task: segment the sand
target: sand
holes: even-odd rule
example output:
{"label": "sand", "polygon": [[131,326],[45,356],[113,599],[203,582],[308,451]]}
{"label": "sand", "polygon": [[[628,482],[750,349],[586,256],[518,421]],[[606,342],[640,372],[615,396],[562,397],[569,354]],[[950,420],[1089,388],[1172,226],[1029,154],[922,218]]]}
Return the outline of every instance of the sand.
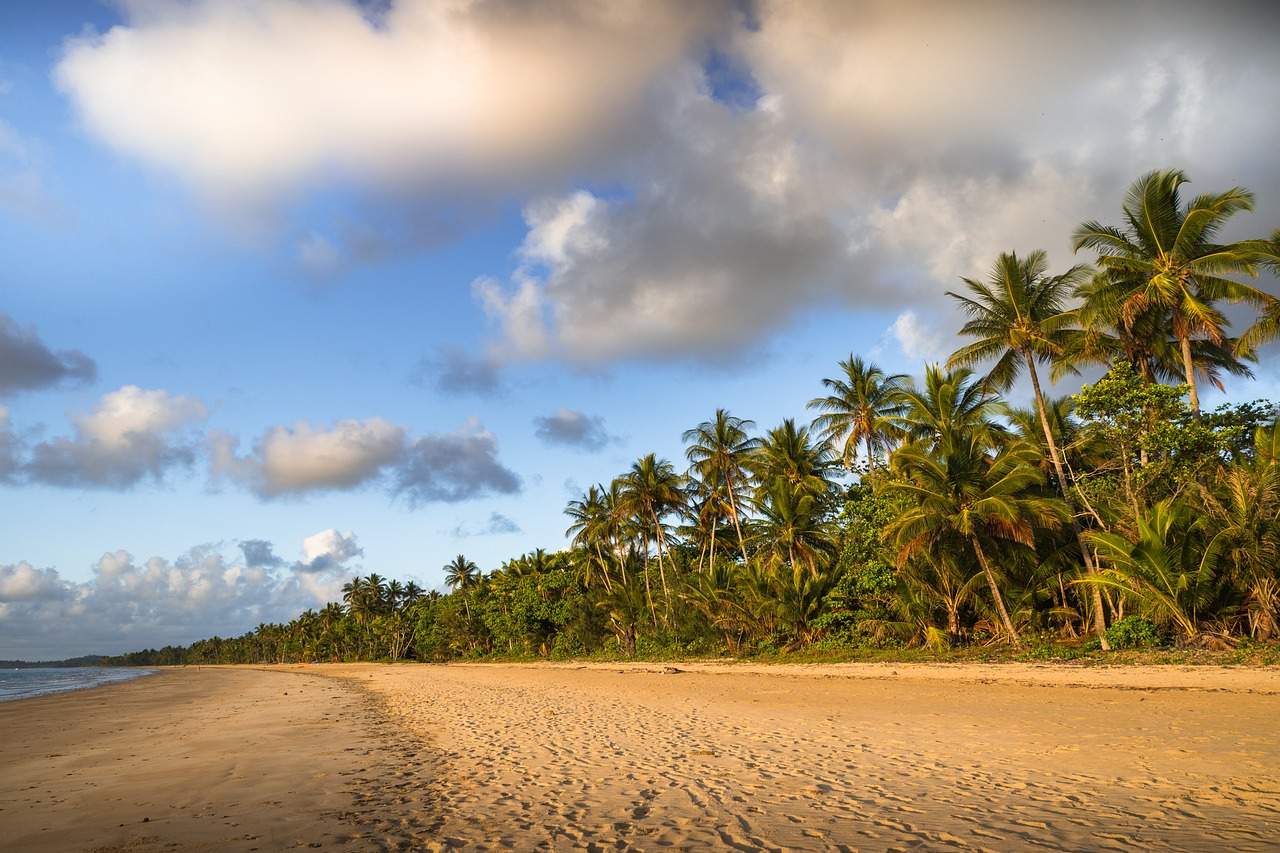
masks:
{"label": "sand", "polygon": [[73,850],[260,849],[458,849],[1017,850],[1280,850],[1280,670],[1158,667],[1091,669],[1021,665],[862,665],[787,667],[681,664],[673,672],[656,665],[456,665],[374,665],[182,670],[101,690],[0,705],[0,775],[0,850]]}

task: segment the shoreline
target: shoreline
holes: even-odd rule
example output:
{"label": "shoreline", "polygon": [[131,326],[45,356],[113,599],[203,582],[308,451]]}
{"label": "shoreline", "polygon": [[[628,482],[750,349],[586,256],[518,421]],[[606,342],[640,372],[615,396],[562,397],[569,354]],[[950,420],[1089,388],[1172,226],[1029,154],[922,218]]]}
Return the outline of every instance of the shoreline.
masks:
{"label": "shoreline", "polygon": [[0,849],[150,853],[172,850],[603,849],[885,849],[914,846],[990,849],[1265,849],[1280,832],[1280,748],[1272,735],[1280,709],[1280,669],[1180,667],[1077,667],[1049,664],[774,664],[688,661],[611,663],[292,664],[157,668],[156,677],[2,704],[0,721],[14,736],[0,746]]}

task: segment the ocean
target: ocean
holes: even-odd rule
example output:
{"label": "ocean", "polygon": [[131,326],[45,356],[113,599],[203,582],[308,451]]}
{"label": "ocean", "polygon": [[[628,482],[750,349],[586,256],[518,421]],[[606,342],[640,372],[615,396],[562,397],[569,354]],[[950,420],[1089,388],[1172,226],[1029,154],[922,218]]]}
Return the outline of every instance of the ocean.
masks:
{"label": "ocean", "polygon": [[124,681],[151,674],[152,670],[118,667],[79,667],[75,668],[42,668],[0,669],[0,702],[47,694],[87,688]]}

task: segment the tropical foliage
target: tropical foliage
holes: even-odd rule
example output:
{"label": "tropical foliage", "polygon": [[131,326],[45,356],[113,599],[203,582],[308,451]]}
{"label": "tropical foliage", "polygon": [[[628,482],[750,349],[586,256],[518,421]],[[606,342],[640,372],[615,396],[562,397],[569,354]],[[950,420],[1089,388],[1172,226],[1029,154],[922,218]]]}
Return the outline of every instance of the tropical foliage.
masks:
{"label": "tropical foliage", "polygon": [[[963,344],[945,364],[925,365],[918,378],[891,374],[853,354],[816,385],[812,423],[790,418],[769,430],[721,408],[683,434],[683,463],[647,453],[611,481],[593,485],[566,507],[568,548],[550,554],[538,549],[485,571],[461,554],[442,568],[447,595],[369,575],[351,579],[340,602],[243,636],[136,654],[130,662],[426,660],[504,656],[739,654],[810,647],[1007,645],[1019,649],[1033,640],[1105,648],[1170,644],[1224,646],[1275,640],[1280,632],[1280,423],[1275,405],[1259,401],[1202,411],[1200,390],[1227,375],[1247,375],[1260,347],[1280,336],[1280,300],[1257,285],[1256,275],[1276,269],[1280,236],[1224,243],[1222,226],[1254,203],[1243,188],[1184,199],[1185,174],[1160,170],[1136,180],[1122,203],[1119,227],[1087,221],[1074,233],[1074,249],[1094,253],[1087,263],[1054,274],[1044,251],[1001,254],[984,279],[964,279],[952,296],[964,315]],[[1050,397],[1042,383],[1085,373],[1095,378],[1067,396]],[[1243,303],[1257,312],[1239,336],[1233,336],[1227,303]]]}

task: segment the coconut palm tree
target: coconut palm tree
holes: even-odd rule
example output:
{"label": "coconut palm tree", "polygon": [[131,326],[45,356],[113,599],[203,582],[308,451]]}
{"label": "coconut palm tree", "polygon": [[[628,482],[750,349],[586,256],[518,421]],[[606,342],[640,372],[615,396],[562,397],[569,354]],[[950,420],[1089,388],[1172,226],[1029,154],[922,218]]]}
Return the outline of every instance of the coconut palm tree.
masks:
{"label": "coconut palm tree", "polygon": [[[743,561],[748,560],[741,522],[741,496],[750,483],[749,464],[752,455],[760,446],[761,440],[750,435],[755,422],[733,416],[726,409],[717,409],[712,418],[683,433],[683,441],[687,445],[686,454],[692,469],[706,487],[713,512],[718,504],[714,497],[723,489],[728,511],[736,533]],[[714,562],[714,545],[710,559]]]}
{"label": "coconut palm tree", "polygon": [[[1263,304],[1262,313],[1252,326],[1242,334],[1236,345],[1237,354],[1243,354],[1252,352],[1262,345],[1280,338],[1280,300],[1268,293]],[[1256,258],[1274,273],[1280,276],[1280,229],[1276,229],[1269,241],[1254,241]]]}
{"label": "coconut palm tree", "polygon": [[1184,204],[1179,189],[1189,180],[1181,170],[1152,171],[1138,179],[1129,189],[1123,207],[1125,226],[1116,228],[1093,220],[1079,225],[1073,237],[1074,250],[1088,249],[1096,251],[1101,268],[1118,273],[1118,281],[1131,287],[1122,300],[1121,319],[1127,327],[1151,308],[1167,319],[1180,346],[1184,375],[1194,416],[1199,417],[1200,411],[1192,341],[1201,337],[1220,344],[1226,341],[1227,319],[1214,304],[1221,301],[1265,303],[1265,293],[1226,277],[1232,274],[1255,275],[1256,249],[1249,243],[1217,243],[1213,241],[1225,223],[1238,212],[1253,210],[1253,195],[1239,186],[1222,193],[1201,195]]}
{"label": "coconut palm tree", "polygon": [[581,499],[572,501],[567,505],[565,513],[572,519],[572,523],[566,531],[566,536],[571,537],[572,543],[594,554],[607,592],[611,590],[611,582],[607,563],[604,556],[603,543],[608,542],[609,515],[602,489],[596,485],[592,485]]}
{"label": "coconut palm tree", "polygon": [[622,479],[621,487],[625,506],[644,532],[645,539],[651,534],[657,545],[657,559],[668,615],[670,611],[670,591],[664,565],[666,546],[663,517],[683,505],[684,498],[682,478],[677,474],[669,460],[660,460],[652,453],[639,459]]}
{"label": "coconut palm tree", "polygon": [[973,379],[973,372],[965,367],[946,371],[937,365],[927,365],[922,388],[910,380],[900,392],[902,410],[893,419],[910,440],[941,448],[956,436],[964,443],[971,438],[981,439],[989,446],[997,445],[1003,438],[1006,429],[995,419],[999,409],[999,399],[986,385]]}
{"label": "coconut palm tree", "polygon": [[900,391],[909,378],[903,374],[887,375],[877,366],[852,355],[838,364],[842,375],[836,379],[824,378],[821,383],[832,393],[809,401],[807,408],[823,412],[811,422],[824,440],[839,448],[843,464],[851,470],[856,459],[859,444],[864,445],[868,470],[874,468],[877,452],[887,452],[899,434],[893,419],[901,410]]}
{"label": "coconut palm tree", "polygon": [[751,466],[756,482],[756,503],[766,501],[776,481],[783,480],[790,484],[797,494],[806,494],[818,498],[827,492],[834,463],[830,446],[824,442],[814,442],[807,428],[799,427],[794,419],[785,419],[782,424],[767,433],[752,457]]}
{"label": "coconut palm tree", "polygon": [[445,574],[445,583],[456,593],[463,593],[462,600],[469,621],[470,613],[469,603],[465,595],[477,582],[479,575],[479,568],[474,562],[466,558],[463,554],[460,554],[442,567]]}
{"label": "coconut palm tree", "polygon": [[775,572],[786,565],[794,575],[806,574],[817,578],[823,564],[833,556],[835,549],[834,541],[821,517],[816,497],[780,478],[773,481],[765,500],[759,503],[760,517],[753,524],[753,539],[759,543],[756,551],[765,567]]}
{"label": "coconut palm tree", "polygon": [[[998,392],[1007,392],[1024,368],[1030,379],[1044,443],[1056,477],[1056,485],[1065,501],[1071,502],[1069,483],[1039,380],[1037,362],[1061,358],[1067,345],[1072,315],[1064,311],[1065,301],[1090,273],[1087,267],[1078,265],[1057,276],[1049,276],[1047,255],[1039,249],[1020,259],[1014,252],[1000,254],[985,282],[964,278],[968,296],[948,291],[969,318],[959,332],[978,339],[953,353],[948,362],[948,367],[969,367],[985,361],[995,361],[984,382]],[[1094,588],[1094,630],[1106,648],[1105,625],[1100,589]],[[1074,515],[1071,521],[1088,571],[1095,571],[1093,560]]]}
{"label": "coconut palm tree", "polygon": [[1021,641],[1004,603],[988,549],[1004,546],[1033,547],[1035,530],[1056,528],[1070,515],[1061,500],[1042,496],[1037,490],[1043,483],[1036,449],[1017,442],[991,456],[987,441],[979,430],[963,435],[952,433],[946,442],[934,448],[920,442],[903,445],[891,459],[898,477],[885,483],[885,489],[910,499],[911,505],[884,530],[885,540],[897,549],[899,562],[954,541],[968,544],[981,568],[1005,632],[1015,647],[1020,647]]}

